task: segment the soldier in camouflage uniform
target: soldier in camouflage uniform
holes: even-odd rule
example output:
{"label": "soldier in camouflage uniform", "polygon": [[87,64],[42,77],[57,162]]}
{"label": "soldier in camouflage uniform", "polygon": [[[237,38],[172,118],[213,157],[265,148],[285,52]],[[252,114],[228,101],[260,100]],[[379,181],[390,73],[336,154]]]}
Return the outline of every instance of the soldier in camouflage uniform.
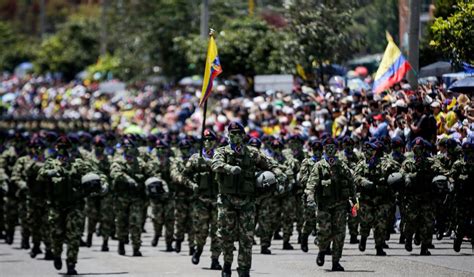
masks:
{"label": "soldier in camouflage uniform", "polygon": [[[308,179],[312,169],[315,165],[321,158],[323,150],[323,145],[319,139],[313,139],[309,141],[309,146],[311,150],[312,156],[307,158],[303,160],[300,170],[298,174],[299,181],[305,190],[308,186]],[[306,194],[303,194],[304,211],[303,215],[304,221],[302,230],[301,241],[301,250],[304,252],[308,252],[308,238],[311,233],[316,230],[316,210],[314,206],[308,206],[307,198]]]}
{"label": "soldier in camouflage uniform", "polygon": [[119,242],[118,251],[119,255],[125,255],[125,245],[130,232],[133,250],[133,256],[143,256],[140,251],[141,243],[142,224],[143,216],[143,208],[145,197],[145,181],[148,177],[147,168],[145,163],[142,159],[138,157],[138,151],[135,142],[128,137],[125,137],[122,143],[123,152],[122,156],[117,155],[111,164],[110,175],[112,182],[112,192],[115,197],[116,232]]}
{"label": "soldier in camouflage uniform", "polygon": [[406,187],[405,188],[406,222],[404,228],[406,239],[405,244],[405,248],[409,253],[413,250],[412,246],[413,236],[415,232],[419,232],[421,240],[421,248],[420,255],[431,255],[428,249],[433,233],[433,225],[434,217],[432,204],[433,196],[433,188],[432,181],[435,174],[433,169],[434,161],[430,156],[431,144],[420,137],[417,137],[412,143],[412,148],[413,154],[403,162],[400,173],[404,174]]}
{"label": "soldier in camouflage uniform", "polygon": [[[8,190],[8,176],[4,173],[4,169],[0,166],[0,239],[5,239],[5,233],[4,235],[5,225],[4,218],[5,214],[4,207],[5,203],[4,198]],[[6,133],[1,130],[0,131],[0,158],[3,154],[8,148],[7,146],[9,142],[7,139],[7,133]]]}
{"label": "soldier in camouflage uniform", "polygon": [[158,139],[155,143],[155,148],[152,153],[151,161],[147,164],[151,167],[150,171],[152,171],[154,176],[159,176],[167,186],[169,190],[168,196],[166,198],[160,197],[156,199],[150,199],[151,209],[151,215],[155,233],[151,243],[152,247],[156,247],[161,236],[163,227],[165,228],[165,233],[166,251],[169,252],[174,251],[172,245],[174,230],[174,211],[175,207],[174,194],[175,194],[174,187],[171,186],[170,163],[170,154],[171,156],[169,145],[164,140]]}
{"label": "soldier in camouflage uniform", "polygon": [[37,180],[48,184],[47,190],[49,211],[49,220],[51,224],[51,237],[52,249],[54,256],[54,266],[59,271],[62,267],[61,254],[63,250],[63,243],[66,242],[67,246],[67,275],[76,275],[75,264],[77,263],[83,220],[84,199],[88,193],[82,189],[81,182],[81,178],[89,169],[80,161],[69,154],[71,143],[67,137],[63,136],[58,139],[56,144],[57,154],[57,158],[49,158],[39,170]]}
{"label": "soldier in camouflage uniform", "polygon": [[[114,200],[111,192],[109,192],[104,195],[95,195],[87,197],[86,202],[86,215],[88,218],[88,231],[86,244],[89,248],[92,244],[92,240],[93,234],[96,230],[97,225],[100,221],[100,235],[102,236],[103,240],[101,251],[108,252],[109,250],[108,244],[109,238],[114,236],[114,213],[113,204]],[[101,136],[95,136],[92,141],[94,147],[90,156],[85,160],[94,171],[96,173],[101,177],[103,183],[107,185],[110,183],[110,169],[111,163],[110,158],[105,151],[106,144],[105,139]]]}
{"label": "soldier in camouflage uniform", "polygon": [[191,144],[188,140],[184,139],[178,144],[180,151],[180,155],[172,158],[171,162],[170,173],[171,171],[172,186],[175,187],[175,231],[174,235],[175,241],[175,250],[178,254],[181,250],[181,246],[185,233],[188,233],[189,250],[189,254],[193,255],[195,250],[194,247],[194,228],[192,222],[192,214],[193,192],[191,188],[193,185],[191,180],[182,174],[186,163],[191,153]]}
{"label": "soldier in camouflage uniform", "polygon": [[5,211],[5,232],[6,230],[5,240],[7,244],[12,244],[14,237],[15,227],[18,223],[19,216],[21,215],[24,220],[26,217],[26,205],[21,206],[17,193],[17,188],[11,178],[13,168],[18,158],[26,155],[26,144],[29,138],[29,134],[17,132],[14,133],[12,146],[5,150],[0,157],[0,179],[6,180],[7,186],[7,190],[4,207]]}
{"label": "soldier in camouflage uniform", "polygon": [[208,235],[210,235],[211,239],[210,252],[211,250],[211,269],[218,270],[223,270],[218,260],[221,253],[219,238],[217,236],[217,196],[218,190],[217,183],[215,179],[215,174],[211,169],[211,162],[214,155],[214,150],[217,138],[214,132],[207,128],[203,133],[203,147],[201,153],[194,153],[185,164],[185,169],[183,173],[189,179],[196,196],[193,205],[194,211],[193,226],[195,230],[195,240],[196,250],[192,258],[192,264],[198,264]]}
{"label": "soldier in camouflage uniform", "polygon": [[390,202],[390,198],[393,194],[386,181],[386,172],[381,161],[383,154],[383,147],[381,143],[377,141],[375,142],[367,142],[364,144],[365,160],[358,163],[355,169],[355,182],[360,196],[359,200],[360,206],[359,214],[361,219],[360,228],[361,237],[359,245],[359,251],[365,252],[367,239],[370,233],[370,229],[374,228],[374,237],[377,256],[385,256],[386,254],[383,250],[385,242],[385,238],[387,225],[387,220],[391,206]]}
{"label": "soldier in camouflage uniform", "polygon": [[453,247],[454,251],[459,252],[461,248],[461,246],[464,236],[470,237],[471,239],[472,248],[474,249],[474,228],[473,224],[474,220],[474,187],[471,182],[474,178],[474,142],[469,140],[462,143],[463,158],[455,161],[448,175],[454,182],[454,195],[455,211],[454,228],[456,236],[454,240]]}
{"label": "soldier in camouflage uniform", "polygon": [[332,271],[345,271],[339,262],[341,257],[344,244],[347,214],[349,201],[355,197],[355,193],[353,185],[353,177],[349,168],[336,157],[336,144],[333,138],[326,138],[324,141],[324,152],[323,159],[316,163],[309,176],[305,192],[307,196],[308,205],[314,207],[317,205],[317,225],[319,245],[319,252],[316,261],[319,267],[323,265],[328,246],[332,241]]}
{"label": "soldier in camouflage uniform", "polygon": [[[354,152],[354,148],[355,144],[354,140],[348,136],[345,136],[342,141],[342,150],[338,152],[338,158],[347,165],[349,169],[353,170],[358,163],[364,158]],[[358,237],[359,233],[360,217],[358,214],[355,216],[348,215],[348,226],[350,237],[350,244],[358,244],[359,242]]]}
{"label": "soldier in camouflage uniform", "polygon": [[218,235],[222,241],[222,250],[224,258],[224,265],[222,273],[223,277],[231,276],[231,267],[233,260],[233,254],[234,242],[236,239],[239,243],[238,269],[239,276],[249,276],[252,258],[252,248],[255,225],[255,193],[256,180],[255,175],[257,168],[273,171],[281,183],[284,181],[282,173],[274,164],[270,164],[264,156],[253,148],[247,147],[244,143],[244,138],[245,134],[244,127],[239,123],[233,122],[227,127],[230,145],[223,147],[217,149],[212,160],[212,169],[217,175],[219,189],[218,200],[218,216],[219,226]]}

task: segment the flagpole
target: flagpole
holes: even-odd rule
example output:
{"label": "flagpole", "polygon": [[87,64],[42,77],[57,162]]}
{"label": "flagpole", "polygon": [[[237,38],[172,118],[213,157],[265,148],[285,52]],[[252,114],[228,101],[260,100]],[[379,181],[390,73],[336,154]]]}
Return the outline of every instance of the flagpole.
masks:
{"label": "flagpole", "polygon": [[[204,145],[204,135],[206,118],[207,110],[207,105],[208,99],[206,99],[204,103],[203,112],[203,116],[201,132],[201,136],[199,154],[202,159],[202,152]],[[213,37],[215,32],[211,27],[209,30],[209,37]],[[204,93],[206,92],[202,92],[200,93]]]}

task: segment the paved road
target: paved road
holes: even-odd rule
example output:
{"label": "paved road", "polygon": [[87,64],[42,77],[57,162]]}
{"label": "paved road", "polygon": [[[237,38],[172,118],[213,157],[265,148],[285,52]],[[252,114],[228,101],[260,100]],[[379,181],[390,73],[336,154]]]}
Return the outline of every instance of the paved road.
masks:
{"label": "paved road", "polygon": [[[387,251],[388,257],[376,257],[373,240],[369,239],[366,252],[362,253],[358,251],[357,246],[346,243],[341,263],[346,269],[346,273],[330,273],[331,262],[329,256],[324,267],[318,267],[315,263],[316,247],[312,244],[309,253],[304,253],[299,250],[283,251],[281,241],[274,242],[271,256],[259,255],[259,245],[254,247],[253,266],[251,276],[314,276],[325,274],[332,276],[348,276],[364,276],[373,275],[398,276],[474,276],[474,256],[470,244],[464,243],[460,253],[455,253],[452,249],[452,244],[451,240],[434,241],[436,249],[431,250],[433,256],[420,258],[418,246],[411,254],[405,251],[403,245],[398,244],[398,238],[396,234],[389,243],[390,247]],[[207,247],[201,259],[201,263],[196,266],[191,263],[190,258],[187,254],[188,248],[185,243],[181,254],[164,252],[164,245],[161,240],[158,247],[154,248],[150,246],[152,226],[148,223],[146,229],[150,231],[143,236],[144,243],[142,250],[144,257],[135,258],[131,256],[131,247],[127,246],[127,256],[120,256],[116,254],[117,242],[112,240],[110,247],[111,251],[107,253],[100,252],[101,238],[94,237],[94,245],[90,248],[81,248],[77,268],[79,274],[93,276],[214,276],[219,277],[221,272],[209,270],[210,260]],[[35,259],[31,259],[28,254],[28,250],[19,250],[19,231],[12,247],[0,241],[0,276],[59,276],[65,273],[65,268],[58,272],[54,268],[52,262],[42,260],[42,254]],[[237,276],[237,272],[233,271],[233,276]],[[294,242],[295,249],[299,246]],[[234,261],[233,269],[237,268]]]}

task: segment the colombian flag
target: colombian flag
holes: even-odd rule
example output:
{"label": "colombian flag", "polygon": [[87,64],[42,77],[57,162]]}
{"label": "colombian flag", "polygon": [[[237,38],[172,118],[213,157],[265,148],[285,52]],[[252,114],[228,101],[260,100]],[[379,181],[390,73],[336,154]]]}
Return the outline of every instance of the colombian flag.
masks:
{"label": "colombian flag", "polygon": [[402,54],[400,50],[394,42],[393,39],[388,32],[386,34],[388,42],[385,52],[380,65],[374,78],[373,91],[377,93],[384,91],[403,79],[404,75],[411,69],[411,66]]}
{"label": "colombian flag", "polygon": [[222,68],[219,60],[217,48],[215,41],[213,36],[210,36],[206,61],[204,77],[203,82],[203,86],[201,92],[201,96],[199,106],[202,106],[206,101],[212,91],[213,81],[221,72],[222,74]]}

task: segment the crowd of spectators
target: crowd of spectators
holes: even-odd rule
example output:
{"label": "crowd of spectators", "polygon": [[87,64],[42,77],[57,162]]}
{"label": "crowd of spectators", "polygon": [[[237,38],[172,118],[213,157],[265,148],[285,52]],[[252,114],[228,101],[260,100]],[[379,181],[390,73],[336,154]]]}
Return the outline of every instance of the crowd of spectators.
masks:
{"label": "crowd of spectators", "polygon": [[[229,92],[225,86],[221,86],[209,97],[206,125],[212,128],[218,133],[222,133],[230,121],[239,120],[245,125],[251,136],[273,135],[282,137],[297,133],[306,137],[319,136],[324,133],[329,134],[336,138],[350,136],[357,141],[362,141],[370,137],[400,136],[407,141],[420,136],[433,143],[444,137],[451,137],[460,142],[467,138],[474,138],[474,105],[469,94],[457,94],[446,90],[441,83],[434,82],[420,86],[415,91],[405,80],[386,91],[378,94],[363,90],[353,91],[347,88],[340,92],[333,92],[327,87],[321,85],[314,87],[306,85],[297,86],[291,94],[270,90],[263,93],[244,93],[239,96]],[[41,77],[31,77],[19,79],[14,76],[2,76],[0,86],[0,112],[3,118],[33,118],[38,117],[56,120],[72,119],[77,120],[81,119],[102,122],[120,134],[128,132],[140,132],[147,134],[174,130],[193,135],[199,135],[201,130],[202,110],[198,105],[200,93],[200,87],[186,86],[168,87],[146,84],[132,86],[123,91],[103,92],[97,84],[85,86],[80,82],[76,81],[65,83]]]}

